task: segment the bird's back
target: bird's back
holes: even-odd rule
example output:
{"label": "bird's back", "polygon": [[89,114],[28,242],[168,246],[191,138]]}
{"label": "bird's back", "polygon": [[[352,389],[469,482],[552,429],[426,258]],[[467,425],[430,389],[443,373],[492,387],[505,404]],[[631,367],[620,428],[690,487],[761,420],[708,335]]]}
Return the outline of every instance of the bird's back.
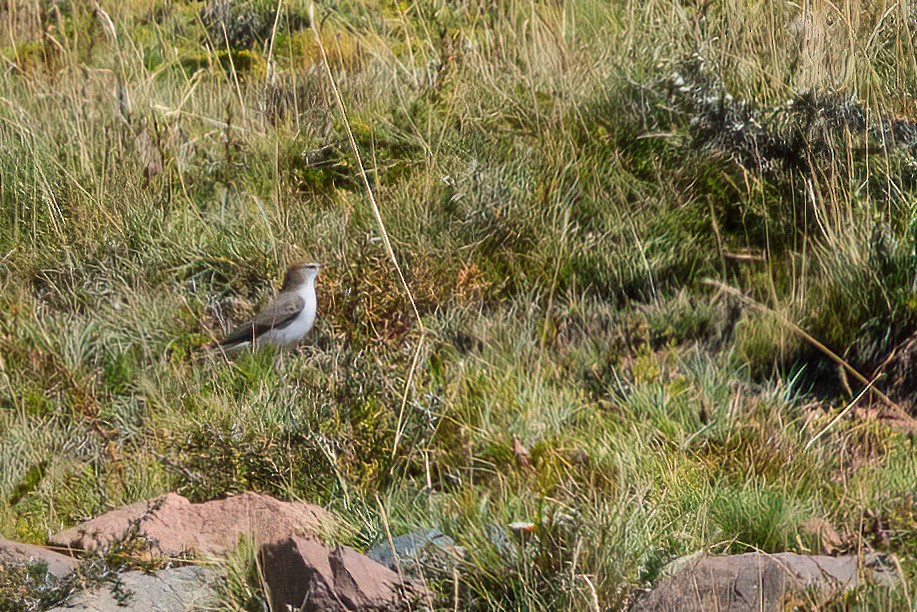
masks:
{"label": "bird's back", "polygon": [[[255,317],[250,321],[233,330],[220,344],[227,349],[239,348],[249,345],[254,342],[276,342],[284,345],[288,342],[279,342],[278,333],[283,332],[293,326],[299,335],[297,340],[307,332],[314,320],[315,312],[314,288],[311,301],[312,307],[308,308],[307,300],[302,297],[299,292],[282,292],[273,300]],[[302,333],[302,318],[309,318],[309,325]],[[282,335],[286,339],[290,338],[293,334],[287,332]],[[307,313],[309,309],[311,314]]]}

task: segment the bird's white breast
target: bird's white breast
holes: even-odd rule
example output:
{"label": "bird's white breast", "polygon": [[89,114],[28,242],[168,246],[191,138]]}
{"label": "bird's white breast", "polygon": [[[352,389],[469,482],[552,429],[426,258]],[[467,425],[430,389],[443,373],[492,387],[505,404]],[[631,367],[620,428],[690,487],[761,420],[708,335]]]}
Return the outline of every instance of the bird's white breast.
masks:
{"label": "bird's white breast", "polygon": [[313,281],[309,280],[297,292],[304,302],[303,310],[299,314],[290,324],[280,329],[274,329],[264,334],[263,339],[268,342],[277,344],[281,346],[288,347],[296,344],[309,332],[315,321],[317,306],[317,300]]}

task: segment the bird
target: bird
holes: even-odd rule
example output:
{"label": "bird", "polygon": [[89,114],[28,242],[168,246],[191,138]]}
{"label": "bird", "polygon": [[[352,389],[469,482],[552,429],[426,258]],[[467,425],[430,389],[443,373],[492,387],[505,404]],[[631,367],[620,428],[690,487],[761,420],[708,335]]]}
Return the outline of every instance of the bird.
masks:
{"label": "bird", "polygon": [[315,280],[323,264],[311,262],[299,262],[290,266],[286,272],[281,290],[253,319],[235,329],[220,342],[220,347],[229,352],[251,347],[256,348],[268,344],[285,349],[295,346],[312,328],[316,317],[317,303],[315,288]]}

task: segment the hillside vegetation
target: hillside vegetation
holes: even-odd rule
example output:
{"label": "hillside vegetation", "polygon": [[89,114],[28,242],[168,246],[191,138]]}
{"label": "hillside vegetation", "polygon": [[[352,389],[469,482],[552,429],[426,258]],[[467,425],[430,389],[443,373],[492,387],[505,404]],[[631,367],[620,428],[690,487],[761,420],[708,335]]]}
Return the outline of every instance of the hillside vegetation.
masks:
{"label": "hillside vegetation", "polygon": [[[333,540],[362,549],[418,527],[439,527],[467,551],[457,570],[427,577],[441,607],[468,610],[625,608],[672,560],[696,551],[894,552],[906,581],[893,592],[871,588],[852,593],[839,607],[910,610],[917,595],[917,426],[917,5],[911,1],[448,0],[319,2],[313,14],[304,0],[171,1],[2,0],[0,15],[0,536],[43,544],[50,533],[124,504],[174,490],[196,502],[248,490],[325,505],[342,518]],[[286,264],[303,257],[320,262],[318,323],[303,348],[282,358],[269,350],[229,358],[207,347],[276,292]],[[266,609],[251,548],[242,545],[225,587],[226,608]],[[512,522],[534,522],[535,532],[522,540],[497,536]],[[348,126],[379,209],[377,217],[352,150]]]}

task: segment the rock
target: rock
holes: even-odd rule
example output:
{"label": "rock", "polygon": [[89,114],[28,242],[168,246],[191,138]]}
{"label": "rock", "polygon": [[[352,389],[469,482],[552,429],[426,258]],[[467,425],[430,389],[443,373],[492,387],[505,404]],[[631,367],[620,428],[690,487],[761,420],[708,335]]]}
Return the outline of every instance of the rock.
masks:
{"label": "rock", "polygon": [[813,537],[816,541],[822,552],[831,555],[840,549],[844,543],[841,537],[830,523],[824,519],[817,517],[813,517],[801,525],[801,531]]}
{"label": "rock", "polygon": [[314,535],[321,522],[330,520],[331,515],[319,507],[301,502],[282,502],[268,496],[252,493],[247,493],[225,499],[195,504],[176,494],[169,494],[118,509],[54,535],[50,540],[53,545],[84,550],[103,549],[128,537],[138,537],[148,545],[151,553],[173,557],[187,552],[210,554],[221,554],[235,547],[241,534],[250,534],[258,545],[291,535]]}
{"label": "rock", "polygon": [[342,547],[330,551],[318,541],[299,537],[291,537],[281,541],[265,544],[260,551],[261,565],[273,610],[286,610],[288,606],[306,611],[389,610],[407,609],[425,593],[423,587],[415,582],[403,582],[397,573],[350,548]]}
{"label": "rock", "polygon": [[690,554],[683,556],[672,561],[667,564],[661,570],[659,579],[670,578],[685,569],[693,566],[706,556],[706,552],[702,549]]}
{"label": "rock", "polygon": [[447,567],[453,565],[455,561],[463,556],[464,552],[453,540],[437,529],[428,529],[402,535],[392,539],[392,543],[384,542],[367,551],[366,556],[396,572],[400,569],[405,575],[417,576],[423,566],[432,564],[436,567]]}
{"label": "rock", "polygon": [[701,558],[684,566],[672,576],[663,580],[647,595],[637,601],[633,609],[637,611],[703,611],[715,609],[733,612],[782,610],[797,603],[806,607],[821,606],[844,592],[855,588],[861,584],[857,558],[853,556],[836,557],[799,555],[788,553],[771,554],[749,553],[740,555]]}
{"label": "rock", "polygon": [[63,578],[77,567],[77,562],[74,558],[61,554],[40,546],[11,541],[0,538],[0,563],[4,564],[17,565],[36,563],[45,563],[48,573],[58,578]]}
{"label": "rock", "polygon": [[898,572],[899,566],[893,556],[881,554],[871,554],[865,556],[861,567],[862,573],[867,583],[884,588],[895,588],[901,584],[901,577]]}
{"label": "rock", "polygon": [[494,546],[501,555],[509,556],[517,554],[517,549],[510,538],[506,528],[492,523],[489,523],[484,526],[486,539]]}
{"label": "rock", "polygon": [[215,609],[216,594],[211,584],[218,576],[213,570],[198,566],[186,566],[158,571],[152,574],[135,571],[119,574],[115,583],[107,582],[95,589],[78,593],[66,604],[52,609],[51,612],[64,612],[74,610],[85,610],[97,612],[122,612],[126,610],[149,612],[181,612],[194,609]]}
{"label": "rock", "polygon": [[534,469],[531,462],[531,458],[528,450],[517,437],[513,437],[513,452],[516,459],[517,465],[521,468],[528,470],[532,470]]}

